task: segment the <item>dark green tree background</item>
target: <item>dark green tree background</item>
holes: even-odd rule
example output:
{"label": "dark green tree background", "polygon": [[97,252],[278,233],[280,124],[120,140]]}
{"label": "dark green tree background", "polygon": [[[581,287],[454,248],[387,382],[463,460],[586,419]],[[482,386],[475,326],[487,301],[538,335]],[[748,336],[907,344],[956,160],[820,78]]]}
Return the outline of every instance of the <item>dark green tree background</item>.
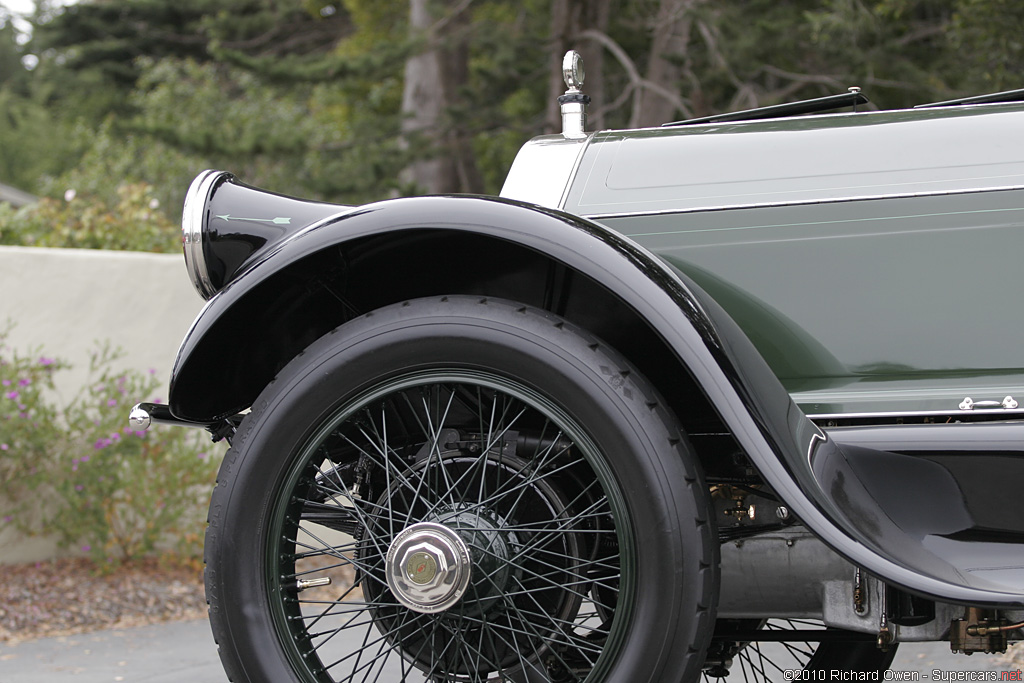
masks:
{"label": "dark green tree background", "polygon": [[836,93],[860,85],[879,109],[1024,86],[1024,4],[1013,0],[261,0],[83,0],[63,8],[41,1],[31,22],[31,39],[19,36],[0,0],[0,182],[59,197],[68,188],[110,199],[124,181],[155,184],[162,204],[172,214],[191,176],[207,166],[231,170],[250,183],[283,192],[349,203],[419,192],[497,192],[517,148],[532,136],[557,130],[556,96],[561,93],[560,55],[571,46],[585,54],[593,127],[637,126]]}

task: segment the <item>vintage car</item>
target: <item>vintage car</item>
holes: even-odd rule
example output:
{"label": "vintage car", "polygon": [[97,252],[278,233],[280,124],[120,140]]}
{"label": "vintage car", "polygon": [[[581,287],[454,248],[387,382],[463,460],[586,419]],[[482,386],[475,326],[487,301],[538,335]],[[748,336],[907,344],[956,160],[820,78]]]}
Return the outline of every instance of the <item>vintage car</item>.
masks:
{"label": "vintage car", "polygon": [[230,443],[211,502],[205,554],[209,618],[231,681],[353,681],[662,682],[720,678],[774,680],[880,680],[903,641],[948,641],[956,653],[1001,652],[1021,636],[1024,623],[1024,408],[1024,318],[1019,290],[1024,233],[1024,108],[1015,92],[897,111],[856,111],[862,92],[649,129],[585,132],[581,65],[569,54],[562,134],[533,139],[520,150],[500,196],[405,197],[352,208],[304,201],[259,191],[220,171],[201,173],[187,192],[183,222],[186,269],[207,304],[185,337],[173,369],[168,405],[139,404],[130,417],[137,429],[158,421],[204,427]]}

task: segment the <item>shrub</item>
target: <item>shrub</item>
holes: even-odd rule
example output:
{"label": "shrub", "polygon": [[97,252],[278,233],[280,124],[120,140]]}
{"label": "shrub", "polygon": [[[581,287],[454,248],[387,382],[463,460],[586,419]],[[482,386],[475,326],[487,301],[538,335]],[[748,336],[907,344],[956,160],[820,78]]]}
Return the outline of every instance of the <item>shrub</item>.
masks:
{"label": "shrub", "polygon": [[207,502],[222,452],[203,432],[156,425],[147,432],[136,432],[127,427],[126,416],[132,402],[155,393],[159,382],[150,374],[134,371],[116,372],[111,368],[119,355],[103,345],[94,354],[89,382],[69,405],[60,410],[51,403],[53,374],[68,366],[36,353],[21,357],[0,345],[0,379],[5,390],[0,396],[0,472],[4,480],[3,520],[27,534],[55,534],[61,546],[79,549],[101,562],[114,562],[164,552],[184,558],[199,555]]}
{"label": "shrub", "polygon": [[117,203],[111,206],[99,199],[79,196],[72,190],[68,190],[63,200],[44,198],[36,204],[16,210],[0,205],[0,245],[128,250],[155,252],[172,252],[180,250],[181,243],[180,230],[161,211],[152,186],[139,183],[120,185],[117,191]]}

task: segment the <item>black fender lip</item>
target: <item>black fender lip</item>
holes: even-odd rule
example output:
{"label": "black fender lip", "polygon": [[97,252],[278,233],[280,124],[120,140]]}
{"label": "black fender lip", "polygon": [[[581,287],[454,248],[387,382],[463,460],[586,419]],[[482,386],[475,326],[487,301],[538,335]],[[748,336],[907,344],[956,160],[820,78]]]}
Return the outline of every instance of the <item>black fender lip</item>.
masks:
{"label": "black fender lip", "polygon": [[841,448],[797,407],[762,357],[728,314],[684,275],[631,240],[596,223],[569,214],[506,199],[469,196],[436,196],[390,200],[357,208],[343,215],[328,217],[288,236],[247,264],[204,308],[183,341],[172,374],[169,409],[176,418],[191,422],[216,422],[237,413],[256,397],[240,397],[237,404],[197,407],[204,388],[217,381],[218,368],[231,349],[216,341],[217,333],[230,326],[235,307],[284,269],[312,255],[362,237],[429,229],[491,236],[535,250],[584,273],[612,291],[649,323],[687,368],[745,452],[783,501],[817,536],[852,563],[899,587],[944,601],[980,605],[1024,605],[1024,589],[1006,590],[936,572],[898,554],[899,535],[881,545],[850,521],[846,512],[833,498],[832,480],[823,479],[824,465],[846,460]]}

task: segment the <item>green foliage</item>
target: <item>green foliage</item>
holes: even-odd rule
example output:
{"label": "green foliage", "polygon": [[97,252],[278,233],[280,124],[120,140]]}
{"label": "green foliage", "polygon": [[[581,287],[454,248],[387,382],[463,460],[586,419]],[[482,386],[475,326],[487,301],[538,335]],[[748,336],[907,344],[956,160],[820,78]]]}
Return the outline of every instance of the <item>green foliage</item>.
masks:
{"label": "green foliage", "polygon": [[1013,0],[957,0],[951,28],[952,43],[958,48],[958,55],[967,67],[965,75],[974,88],[982,87],[987,90],[997,91],[1024,87],[1021,76],[1024,71],[1024,12],[1019,1]]}
{"label": "green foliage", "polygon": [[[40,351],[28,354],[19,354],[5,344],[9,327],[0,331],[0,481],[5,482],[3,493],[10,503],[21,504],[30,502],[34,495],[28,489],[15,485],[20,481],[33,481],[41,476],[38,464],[45,460],[50,449],[50,437],[59,431],[59,411],[46,399],[53,390],[53,373],[68,367],[62,361],[44,356]],[[13,516],[4,517],[4,523],[13,522]]]}
{"label": "green foliage", "polygon": [[39,179],[62,171],[64,166],[76,153],[66,145],[68,124],[46,107],[19,93],[12,87],[0,87],[0,181],[21,188],[37,190]]}
{"label": "green foliage", "polygon": [[3,522],[24,533],[56,535],[61,545],[88,553],[97,561],[114,562],[164,552],[184,558],[197,556],[201,548],[205,501],[214,482],[221,453],[198,432],[157,426],[146,432],[134,432],[126,426],[126,414],[134,398],[153,395],[160,383],[152,376],[137,372],[115,372],[112,368],[118,357],[107,345],[94,352],[89,383],[69,405],[59,409],[52,400],[52,377],[67,365],[39,354],[19,355],[0,344],[0,475],[5,483],[0,505]]}
{"label": "green foliage", "polygon": [[[149,183],[164,206],[176,207],[193,175],[208,167],[230,170],[252,184],[286,193],[346,203],[360,203],[405,192],[399,174],[416,158],[453,153],[452,139],[470,143],[473,153],[462,167],[477,170],[485,192],[496,193],[520,144],[544,131],[551,106],[550,75],[558,67],[549,50],[557,35],[556,8],[586,5],[545,0],[434,0],[438,42],[408,34],[409,0],[82,0],[62,9],[45,9],[35,18],[33,38],[26,47],[18,44],[9,26],[0,27],[0,180],[33,192],[59,196],[70,186],[114,206],[121,183]],[[695,0],[606,0],[609,19],[603,31],[629,55],[641,77],[653,61],[654,37],[667,15],[685,18],[666,57],[678,69],[660,85],[675,93],[698,115],[836,93],[860,85],[880,109],[1024,86],[1024,4],[1010,0],[752,0],[728,3]],[[426,48],[455,45],[467,55],[467,76],[448,97],[449,111],[421,139],[434,141],[429,148],[401,130],[405,60]],[[603,68],[604,102],[594,102],[609,126],[625,126],[631,120],[632,97],[617,98],[633,86],[629,72],[606,49]],[[40,62],[31,72],[18,66],[29,52]]]}
{"label": "green foliage", "polygon": [[120,185],[117,191],[118,201],[111,207],[101,200],[78,196],[75,190],[68,190],[65,200],[43,199],[37,204],[16,211],[5,205],[0,205],[0,245],[104,249],[162,252],[180,251],[180,229],[159,210],[160,205],[151,186],[143,184]]}

